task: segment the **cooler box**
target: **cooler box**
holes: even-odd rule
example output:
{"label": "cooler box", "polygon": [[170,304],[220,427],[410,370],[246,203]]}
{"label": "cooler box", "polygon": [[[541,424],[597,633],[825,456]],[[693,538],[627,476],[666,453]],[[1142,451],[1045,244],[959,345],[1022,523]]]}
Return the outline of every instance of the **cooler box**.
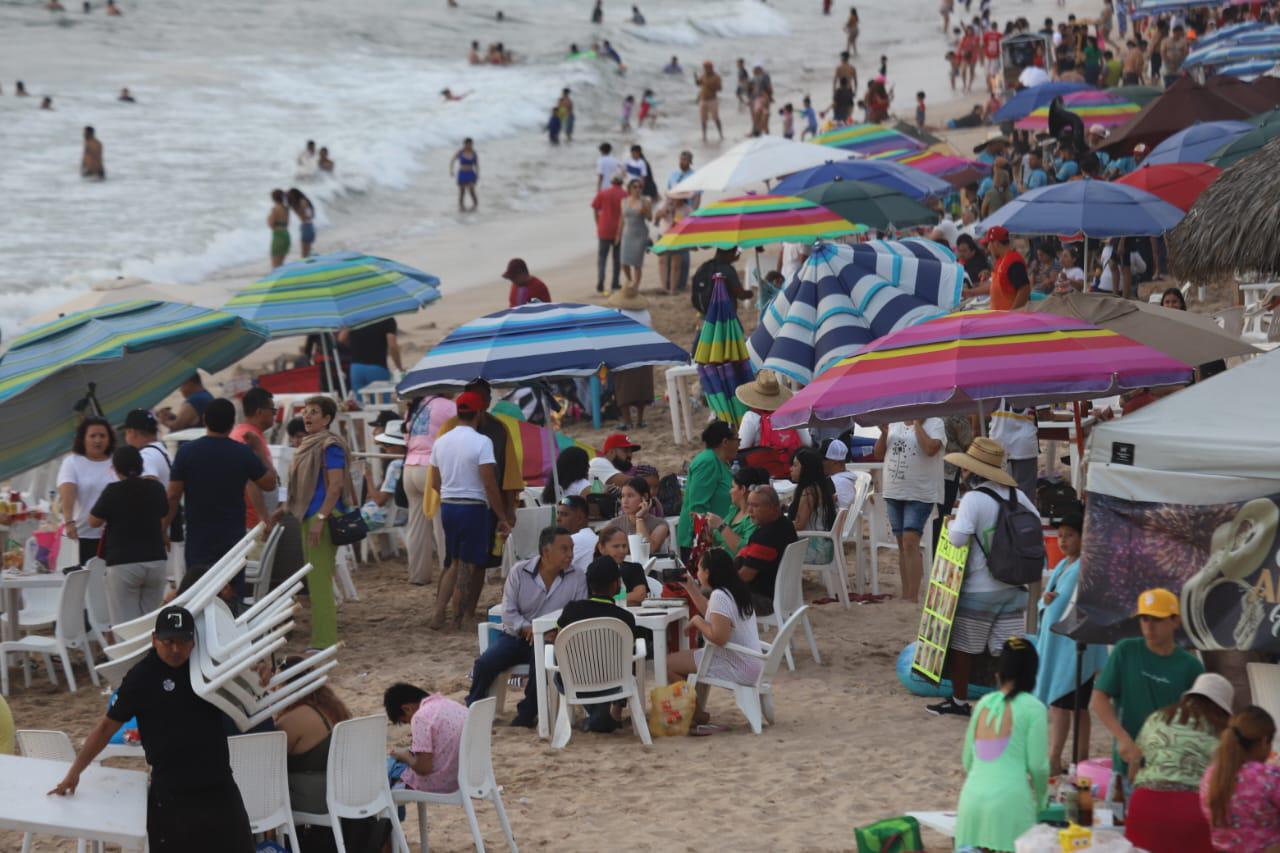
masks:
{"label": "cooler box", "polygon": [[258,377],[258,385],[274,394],[319,392],[322,390],[321,381],[321,365],[317,364],[268,374],[263,374]]}
{"label": "cooler box", "polygon": [[855,462],[864,462],[872,460],[876,443],[875,439],[851,436],[848,438],[851,460]]}

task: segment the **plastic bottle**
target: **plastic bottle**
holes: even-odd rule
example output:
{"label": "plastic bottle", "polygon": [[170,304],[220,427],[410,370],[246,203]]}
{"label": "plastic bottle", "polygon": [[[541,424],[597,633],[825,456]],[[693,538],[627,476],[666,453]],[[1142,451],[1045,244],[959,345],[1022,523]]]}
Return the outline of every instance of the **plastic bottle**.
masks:
{"label": "plastic bottle", "polygon": [[1125,822],[1125,817],[1127,805],[1126,801],[1123,781],[1117,779],[1113,781],[1111,794],[1112,806],[1113,824],[1117,826],[1123,826]]}
{"label": "plastic bottle", "polygon": [[1078,818],[1075,822],[1083,827],[1089,828],[1093,827],[1093,798],[1090,779],[1082,777],[1076,781],[1077,794],[1077,806]]}
{"label": "plastic bottle", "polygon": [[1078,789],[1069,783],[1064,794],[1063,805],[1066,818],[1069,823],[1075,824],[1079,824],[1079,814]]}

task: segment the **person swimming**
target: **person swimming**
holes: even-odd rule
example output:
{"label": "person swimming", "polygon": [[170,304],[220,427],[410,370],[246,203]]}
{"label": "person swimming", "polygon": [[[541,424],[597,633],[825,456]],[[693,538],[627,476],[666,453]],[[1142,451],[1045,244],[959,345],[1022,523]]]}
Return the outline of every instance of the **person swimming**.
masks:
{"label": "person swimming", "polygon": [[479,41],[472,41],[468,55],[468,62],[472,65],[478,65],[483,64],[484,61],[480,53]]}
{"label": "person swimming", "polygon": [[122,16],[122,13],[119,9],[114,0],[107,0],[106,7],[106,16]]}
{"label": "person swimming", "polygon": [[119,102],[136,103],[136,99],[132,95],[127,87],[123,87],[117,99]]}
{"label": "person swimming", "polygon": [[598,24],[602,23],[603,17],[603,13],[602,0],[596,0],[591,15],[591,22],[594,24]]}
{"label": "person swimming", "polygon": [[[103,147],[98,139],[92,126],[85,126],[83,133],[84,140],[81,171],[82,177],[104,180],[106,176],[104,164]],[[42,109],[52,107],[46,107],[42,103]],[[45,98],[46,103],[51,99]]]}
{"label": "person swimming", "polygon": [[470,91],[455,95],[450,88],[446,87],[440,93],[443,99],[449,102],[460,101],[470,94]]}
{"label": "person swimming", "polygon": [[330,157],[327,147],[320,147],[318,154],[318,167],[319,171],[330,173],[334,172],[334,162]]}
{"label": "person swimming", "polygon": [[646,20],[644,16],[636,5],[632,5],[632,12],[631,23],[638,25],[646,25]]}
{"label": "person swimming", "polygon": [[53,111],[53,106],[51,97],[46,96],[42,98],[40,109],[42,110]]}
{"label": "person swimming", "polygon": [[15,82],[15,97],[25,97],[29,95],[26,89],[23,81],[19,80]]}
{"label": "person swimming", "polygon": [[663,73],[668,74],[682,74],[682,68],[676,56],[672,56],[670,61],[663,69]]}
{"label": "person swimming", "polygon": [[623,63],[619,54],[607,39],[602,42],[600,50],[600,54],[613,61],[621,68]]}

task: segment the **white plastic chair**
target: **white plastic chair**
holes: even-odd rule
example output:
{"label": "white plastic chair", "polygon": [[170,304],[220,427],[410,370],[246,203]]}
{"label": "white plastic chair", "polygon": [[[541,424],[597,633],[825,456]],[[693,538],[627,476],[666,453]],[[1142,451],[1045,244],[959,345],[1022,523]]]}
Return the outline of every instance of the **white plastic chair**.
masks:
{"label": "white plastic chair", "polygon": [[231,769],[248,814],[251,831],[256,835],[277,829],[288,837],[293,850],[300,850],[291,810],[288,784],[287,761],[288,737],[282,730],[228,737]]}
{"label": "white plastic chair", "polygon": [[56,587],[36,587],[22,590],[22,603],[17,617],[20,630],[40,629],[53,625],[57,618],[60,590]]}
{"label": "white plastic chair", "polygon": [[[494,680],[490,687],[488,695],[496,699],[496,712],[501,713],[505,711],[506,692],[515,678],[529,678],[531,673],[531,666],[527,664],[519,664],[500,673]],[[490,620],[477,624],[479,653],[483,654],[489,646],[491,638],[491,630],[500,629],[499,624]],[[491,607],[488,612],[490,616],[497,616],[501,619],[502,605],[499,603]]]}
{"label": "white plastic chair", "polygon": [[605,617],[576,621],[560,631],[554,644],[545,647],[545,667],[548,673],[560,673],[564,689],[551,746],[559,750],[568,743],[572,732],[572,706],[626,700],[629,705],[632,725],[644,745],[652,745],[642,702],[646,646],[644,640],[634,638],[631,628],[620,619]]}
{"label": "white plastic chair", "polygon": [[543,529],[554,521],[554,508],[541,506],[516,508],[516,523],[504,545],[501,566],[501,574],[505,578],[515,563],[538,555],[538,536]]}
{"label": "white plastic chair", "polygon": [[[807,542],[802,539],[787,547],[780,562],[775,581],[774,600],[774,613],[769,615],[757,615],[757,625],[774,627],[781,631],[781,626],[795,613],[805,610],[802,589],[802,568]],[[812,629],[806,614],[801,620],[815,663],[822,664]],[[796,669],[789,641],[783,644],[788,669]]]}
{"label": "white plastic chair", "polygon": [[846,610],[851,607],[847,582],[847,568],[844,555],[843,534],[849,510],[844,507],[837,512],[830,531],[796,531],[802,541],[811,540],[829,540],[832,544],[832,560],[824,564],[803,563],[802,571],[806,569],[819,571],[822,575],[829,595],[836,597]]}
{"label": "white plastic chair", "polygon": [[268,535],[257,561],[246,560],[245,582],[251,593],[245,597],[245,604],[252,604],[266,595],[270,587],[278,545],[284,531],[283,525],[276,525]]}
{"label": "white plastic chair", "polygon": [[[49,730],[18,730],[15,734],[15,741],[18,754],[24,757],[57,761],[70,762],[74,761],[76,754],[72,741],[65,732]],[[32,833],[24,833],[22,842],[21,853],[30,853],[33,837]],[[77,840],[77,853],[85,851],[85,841]],[[101,849],[95,844],[93,849]]]}
{"label": "white plastic chair", "polygon": [[[79,650],[84,654],[92,683],[96,686],[99,682],[89,647],[89,637],[85,627],[85,596],[89,578],[89,571],[81,569],[68,574],[61,588],[54,636],[28,635],[18,640],[0,643],[0,695],[9,696],[9,669],[7,663],[7,654],[22,652],[43,655],[51,683],[57,684],[52,661],[52,655],[60,656],[70,692],[76,691],[70,653],[73,648]],[[30,688],[30,669],[24,666],[24,685]]]}
{"label": "white plastic chair", "polygon": [[452,793],[433,793],[399,788],[392,790],[392,799],[398,805],[416,804],[421,851],[428,851],[428,836],[427,805],[460,805],[466,813],[477,852],[484,853],[485,848],[472,800],[487,800],[493,802],[507,842],[512,853],[519,853],[501,797],[502,788],[496,783],[491,756],[491,734],[497,703],[493,697],[474,702],[469,708],[459,748],[458,775],[458,790]]}
{"label": "white plastic chair", "polygon": [[340,818],[361,819],[385,816],[392,825],[392,850],[409,853],[409,847],[397,815],[386,772],[387,722],[383,715],[372,715],[340,722],[333,728],[326,772],[326,815],[294,811],[292,815],[295,825],[327,826],[332,829],[338,853],[346,853]]}
{"label": "white plastic chair", "polygon": [[878,561],[877,550],[871,542],[864,543],[862,537],[862,523],[869,507],[869,500],[874,490],[874,481],[870,473],[863,471],[856,472],[854,497],[847,509],[842,539],[846,543],[851,543],[855,548],[854,577],[855,590],[861,595],[865,590],[869,579],[871,594],[878,594]]}
{"label": "white plastic chair", "polygon": [[[722,647],[710,643],[705,646],[699,662],[698,672],[688,678],[689,683],[695,687],[712,686],[729,690],[734,694],[735,702],[746,718],[755,734],[762,734],[763,722],[774,723],[773,682],[792,635],[798,624],[807,619],[807,606],[802,606],[791,615],[782,626],[772,644],[762,643],[765,652],[757,652],[737,644],[729,643]],[[744,685],[707,676],[715,654],[727,650],[763,661],[761,672],[753,685]]]}
{"label": "white plastic chair", "polygon": [[89,580],[86,592],[86,612],[89,624],[89,635],[93,642],[97,643],[100,649],[105,649],[109,644],[106,638],[111,629],[111,620],[107,595],[107,568],[104,560],[96,557],[87,562],[84,567],[89,573]]}

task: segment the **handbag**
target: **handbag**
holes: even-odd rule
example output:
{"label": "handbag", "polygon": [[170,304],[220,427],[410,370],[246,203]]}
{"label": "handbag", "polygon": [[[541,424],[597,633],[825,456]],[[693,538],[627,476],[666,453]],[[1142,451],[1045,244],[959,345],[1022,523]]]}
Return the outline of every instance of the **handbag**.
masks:
{"label": "handbag", "polygon": [[355,509],[345,513],[340,513],[335,510],[328,518],[328,522],[331,542],[336,546],[350,545],[362,541],[368,534],[368,527],[359,510]]}
{"label": "handbag", "polygon": [[854,830],[858,853],[921,853],[924,849],[917,820],[909,815],[882,820]]}

